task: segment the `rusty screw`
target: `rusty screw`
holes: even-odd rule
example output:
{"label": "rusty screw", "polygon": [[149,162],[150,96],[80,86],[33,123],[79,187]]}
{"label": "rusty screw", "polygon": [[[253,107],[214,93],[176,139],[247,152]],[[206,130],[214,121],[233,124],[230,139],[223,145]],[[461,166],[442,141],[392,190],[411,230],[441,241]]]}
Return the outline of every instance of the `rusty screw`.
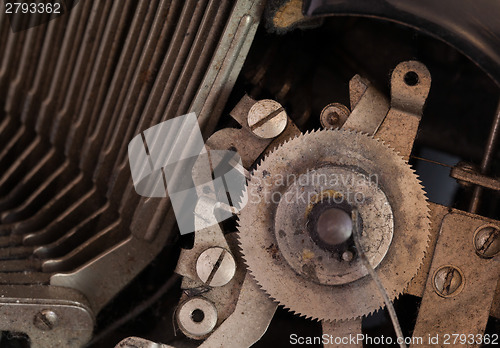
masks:
{"label": "rusty screw", "polygon": [[463,276],[461,271],[457,268],[453,266],[442,266],[434,273],[433,282],[434,288],[437,294],[443,297],[447,297],[452,296],[458,294],[461,290],[463,286]]}
{"label": "rusty screw", "polygon": [[197,274],[201,281],[206,284],[213,287],[222,286],[228,283],[234,276],[236,269],[236,265],[233,255],[227,250],[220,247],[212,247],[201,253],[197,260],[196,267]]}
{"label": "rusty screw", "polygon": [[320,118],[321,125],[325,128],[337,128],[342,126],[350,115],[349,109],[345,106],[339,103],[332,103],[328,105],[321,111]]}
{"label": "rusty screw", "polygon": [[474,236],[474,246],[478,255],[484,258],[492,258],[500,252],[500,229],[496,226],[488,224],[477,229]]}
{"label": "rusty screw", "polygon": [[248,124],[252,132],[259,137],[266,139],[273,138],[281,134],[286,127],[288,119],[286,113],[281,104],[273,100],[265,99],[255,103],[248,112]]}
{"label": "rusty screw", "polygon": [[41,330],[46,331],[52,330],[56,323],[58,318],[57,317],[56,313],[50,310],[46,309],[44,309],[36,314],[34,318],[34,326]]}
{"label": "rusty screw", "polygon": [[348,251],[344,251],[342,255],[342,260],[346,262],[349,262],[353,260],[354,256],[354,255],[351,251],[347,250]]}

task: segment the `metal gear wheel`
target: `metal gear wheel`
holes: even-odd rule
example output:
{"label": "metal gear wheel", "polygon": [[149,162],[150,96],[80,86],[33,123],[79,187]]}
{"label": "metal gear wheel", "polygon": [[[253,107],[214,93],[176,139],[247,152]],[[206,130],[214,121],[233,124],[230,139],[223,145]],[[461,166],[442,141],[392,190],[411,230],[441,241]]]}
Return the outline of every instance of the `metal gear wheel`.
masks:
{"label": "metal gear wheel", "polygon": [[258,283],[269,296],[291,311],[309,318],[332,321],[354,319],[371,313],[382,307],[384,303],[373,280],[367,276],[351,239],[334,245],[325,244],[314,232],[321,213],[332,208],[347,211],[356,206],[362,220],[361,243],[372,265],[376,270],[390,298],[394,299],[405,289],[420,267],[428,244],[430,227],[429,210],[425,193],[414,171],[397,153],[382,142],[367,135],[345,130],[323,130],[301,135],[285,143],[266,156],[253,173],[247,189],[248,203],[239,215],[239,238],[245,262]]}

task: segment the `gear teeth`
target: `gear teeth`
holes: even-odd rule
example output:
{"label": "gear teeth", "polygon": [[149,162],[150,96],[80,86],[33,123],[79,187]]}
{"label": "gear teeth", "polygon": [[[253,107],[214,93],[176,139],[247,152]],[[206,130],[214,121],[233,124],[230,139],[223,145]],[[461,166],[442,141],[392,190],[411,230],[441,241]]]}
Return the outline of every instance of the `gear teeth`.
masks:
{"label": "gear teeth", "polygon": [[281,143],[274,145],[274,147],[268,151],[266,153],[262,159],[261,159],[260,163],[263,162],[264,159],[274,152],[279,148],[288,143],[298,138],[304,134],[302,133],[300,133],[286,139]]}
{"label": "gear teeth", "polygon": [[[324,137],[327,142],[329,137],[338,139],[333,143],[341,142],[347,146],[353,142],[358,149],[368,144],[365,139],[369,139],[392,153],[388,160],[391,165],[396,165],[396,161],[405,167],[401,170],[415,182],[414,191],[418,192],[417,197],[422,204],[417,206],[416,211],[420,211],[423,219],[421,232],[429,231],[431,223],[427,193],[424,188],[420,179],[413,168],[409,166],[407,161],[389,144],[372,135],[351,130],[338,129],[316,129],[290,138],[278,145],[271,151],[266,153],[255,166],[248,181],[248,189],[252,184],[252,179],[262,175],[263,171],[268,168],[280,151],[288,151],[292,145],[309,137],[320,137],[327,133]],[[240,213],[237,224],[238,228],[237,239],[244,263],[248,271],[258,286],[272,301],[277,303],[288,311],[302,317],[312,320],[333,322],[353,320],[372,315],[386,306],[382,303],[377,306],[367,305],[367,311],[359,314],[351,313],[341,313],[337,316],[334,314],[327,317],[319,317],[310,312],[302,313],[295,308],[295,302],[284,303],[270,293],[277,292],[266,289],[267,279],[263,278],[264,285],[259,279],[260,268],[256,274],[252,268],[252,256],[245,253],[246,245],[251,242],[253,237],[242,233],[246,228],[246,233],[255,233],[253,229],[248,229],[248,225],[254,228],[255,219],[249,219],[251,211],[246,211],[246,206]],[[406,284],[404,289],[387,288],[392,301],[398,299],[411,283],[412,279],[418,274],[423,266],[423,261],[428,252],[430,243],[429,232],[421,241],[419,249],[423,247],[422,254],[418,256],[419,260],[418,267],[414,261],[413,268],[409,269],[404,280]]]}

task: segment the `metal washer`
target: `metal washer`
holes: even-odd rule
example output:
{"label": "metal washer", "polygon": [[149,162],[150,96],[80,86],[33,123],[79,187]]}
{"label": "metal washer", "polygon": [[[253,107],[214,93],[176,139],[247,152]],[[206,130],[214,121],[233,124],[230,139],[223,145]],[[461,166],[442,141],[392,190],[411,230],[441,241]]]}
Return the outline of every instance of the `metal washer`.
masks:
{"label": "metal washer", "polygon": [[338,255],[322,248],[312,239],[307,230],[308,216],[314,204],[320,204],[323,200],[336,204],[344,204],[357,207],[363,221],[362,244],[373,267],[378,266],[388,251],[392,240],[394,225],[392,210],[387,198],[382,190],[364,174],[354,168],[328,165],[299,175],[293,184],[287,187],[277,207],[274,232],[281,255],[296,272],[309,279],[320,284],[335,285],[345,284],[356,280],[368,274],[359,258],[346,263],[342,258],[342,254]]}
{"label": "metal washer", "polygon": [[[177,319],[180,329],[189,337],[197,339],[201,338],[209,334],[214,328],[217,322],[217,310],[213,303],[201,297],[196,297],[188,300],[179,305],[177,312]],[[202,311],[202,318],[198,321],[192,316],[197,311]]]}

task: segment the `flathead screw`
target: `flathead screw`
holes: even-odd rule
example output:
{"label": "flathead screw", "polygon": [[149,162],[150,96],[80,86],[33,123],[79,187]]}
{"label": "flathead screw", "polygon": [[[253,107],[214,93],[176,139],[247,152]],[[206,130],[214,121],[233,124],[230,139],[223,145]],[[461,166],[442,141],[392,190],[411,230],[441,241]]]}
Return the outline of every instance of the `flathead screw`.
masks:
{"label": "flathead screw", "polygon": [[196,267],[197,274],[201,281],[206,284],[213,287],[222,286],[228,283],[234,276],[236,269],[236,264],[234,258],[230,252],[223,248],[219,247],[212,247],[201,253],[197,260]]}
{"label": "flathead screw", "polygon": [[250,109],[248,115],[248,124],[252,132],[260,138],[268,139],[273,138],[281,134],[286,127],[288,119],[286,113],[281,104],[273,100],[265,99],[255,103]]}
{"label": "flathead screw", "polygon": [[464,279],[461,271],[457,268],[453,266],[447,266],[440,267],[434,274],[433,279],[433,285],[435,290],[437,294],[443,297],[447,297],[455,295],[459,293],[463,287],[463,283]]}
{"label": "flathead screw", "polygon": [[478,255],[484,258],[492,258],[500,252],[500,229],[496,226],[489,224],[482,226],[476,230],[474,237],[474,246]]}
{"label": "flathead screw", "polygon": [[55,326],[58,319],[56,313],[51,310],[46,309],[37,313],[34,318],[34,322],[33,322],[35,326],[36,327],[41,330],[46,331],[52,330],[54,326]]}

